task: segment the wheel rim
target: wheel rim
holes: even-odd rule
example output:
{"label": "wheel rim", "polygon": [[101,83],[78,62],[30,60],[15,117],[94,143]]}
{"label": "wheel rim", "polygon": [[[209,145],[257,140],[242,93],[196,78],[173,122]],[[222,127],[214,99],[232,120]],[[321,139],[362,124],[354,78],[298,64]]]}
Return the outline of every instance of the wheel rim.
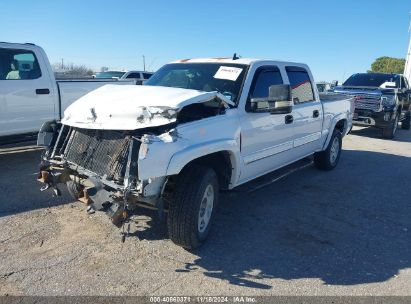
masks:
{"label": "wheel rim", "polygon": [[335,164],[336,160],[337,160],[340,148],[340,143],[338,137],[335,137],[333,140],[332,145],[330,151],[330,160],[331,164]]}
{"label": "wheel rim", "polygon": [[213,209],[214,201],[214,189],[213,187],[210,183],[206,188],[204,192],[200,206],[198,218],[198,230],[200,233],[204,232],[207,228],[210,221]]}

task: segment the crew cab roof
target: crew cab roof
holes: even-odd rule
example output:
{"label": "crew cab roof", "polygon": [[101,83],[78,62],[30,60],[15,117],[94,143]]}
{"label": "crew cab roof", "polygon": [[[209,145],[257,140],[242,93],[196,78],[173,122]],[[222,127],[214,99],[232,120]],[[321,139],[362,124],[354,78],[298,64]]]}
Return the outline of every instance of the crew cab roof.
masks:
{"label": "crew cab roof", "polygon": [[271,62],[280,63],[288,65],[291,65],[306,66],[306,64],[293,62],[288,62],[284,61],[267,59],[247,58],[241,58],[234,60],[230,57],[219,57],[215,58],[203,58],[183,59],[170,62],[173,63],[216,63],[237,64],[250,65],[254,63],[261,62]]}
{"label": "crew cab roof", "polygon": [[397,73],[390,73],[374,72],[363,72],[359,73],[352,74],[354,75],[390,75],[399,76],[403,76],[403,74]]}

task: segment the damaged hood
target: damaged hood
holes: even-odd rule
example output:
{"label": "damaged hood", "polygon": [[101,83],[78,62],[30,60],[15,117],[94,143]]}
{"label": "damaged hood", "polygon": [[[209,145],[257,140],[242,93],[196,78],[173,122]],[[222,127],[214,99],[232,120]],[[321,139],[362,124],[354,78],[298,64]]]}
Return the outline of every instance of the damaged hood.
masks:
{"label": "damaged hood", "polygon": [[219,99],[226,107],[234,103],[221,94],[217,92],[208,92],[193,90],[158,86],[116,85],[109,84],[95,90],[82,97],[69,106],[65,111],[62,121],[63,124],[75,127],[91,129],[132,130],[143,128],[159,126],[175,122],[179,110],[185,106],[196,103],[200,103],[210,101],[214,99]]}

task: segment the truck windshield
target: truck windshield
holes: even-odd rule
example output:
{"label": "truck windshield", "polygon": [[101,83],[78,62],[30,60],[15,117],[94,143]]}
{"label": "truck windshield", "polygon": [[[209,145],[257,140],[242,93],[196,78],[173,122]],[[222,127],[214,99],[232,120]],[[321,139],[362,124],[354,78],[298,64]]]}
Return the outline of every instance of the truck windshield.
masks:
{"label": "truck windshield", "polygon": [[359,73],[351,76],[343,83],[343,86],[354,86],[375,87],[379,87],[386,82],[395,82],[398,88],[400,80],[400,76],[396,74],[388,74],[366,73]]}
{"label": "truck windshield", "polygon": [[210,92],[211,91],[217,91],[225,96],[232,101],[236,103],[238,100],[243,80],[248,66],[247,65],[233,64],[207,63],[176,63],[174,64],[168,64],[164,66],[153,75],[150,79],[145,82],[145,85],[171,87],[197,90]]}

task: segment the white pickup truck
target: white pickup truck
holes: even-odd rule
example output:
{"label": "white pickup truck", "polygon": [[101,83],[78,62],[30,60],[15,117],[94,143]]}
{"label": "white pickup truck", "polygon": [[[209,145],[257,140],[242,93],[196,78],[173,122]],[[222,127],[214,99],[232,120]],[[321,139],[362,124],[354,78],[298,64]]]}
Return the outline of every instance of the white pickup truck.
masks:
{"label": "white pickup truck", "polygon": [[165,65],[142,86],[105,86],[81,98],[68,107],[60,124],[45,123],[39,135],[39,144],[48,147],[43,157],[38,179],[45,184],[43,191],[49,188],[59,195],[58,183],[65,183],[73,197],[89,204],[89,210],[105,210],[115,225],[123,226],[132,210],[138,205],[167,212],[169,236],[177,244],[187,248],[195,248],[205,240],[209,232],[221,189],[231,189],[267,173],[314,154],[314,163],[319,169],[330,170],[336,166],[340,157],[343,136],[351,129],[354,105],[350,97],[334,94],[319,96],[309,68],[304,64],[266,60],[217,58],[184,60]]}
{"label": "white pickup truck", "polygon": [[26,44],[8,43],[0,42],[0,139],[4,139],[17,136],[34,133],[38,132],[43,122],[51,120],[59,120],[66,107],[80,97],[95,89],[107,84],[133,84],[136,82],[132,80],[121,81],[113,80],[82,79],[82,80],[56,80],[46,54],[42,48],[33,44]]}

